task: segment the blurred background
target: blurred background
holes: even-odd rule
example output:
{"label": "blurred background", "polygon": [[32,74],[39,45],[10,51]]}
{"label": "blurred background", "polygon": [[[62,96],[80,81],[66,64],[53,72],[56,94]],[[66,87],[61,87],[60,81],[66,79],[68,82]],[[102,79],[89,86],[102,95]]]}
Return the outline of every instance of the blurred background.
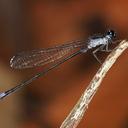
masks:
{"label": "blurred background", "polygon": [[[13,87],[34,74],[44,69],[44,67],[20,70],[11,69],[9,64],[10,58],[18,52],[50,47],[60,44],[64,44],[73,40],[84,39],[86,40],[89,36],[98,33],[104,33],[109,29],[114,29],[117,33],[117,39],[128,39],[128,0],[53,0],[1,0],[0,3],[0,90],[3,91]],[[62,122],[70,111],[100,66],[91,53],[75,57],[62,65],[55,70],[50,72],[41,78],[33,82],[27,87],[12,95],[0,102],[0,127],[5,128],[59,128]],[[79,128],[91,127],[100,128],[128,128],[128,101],[127,103],[128,95],[128,63],[127,59],[128,51],[126,51],[118,60],[117,62],[109,72],[105,78],[98,92],[92,101],[86,114],[78,127]],[[101,53],[97,55],[103,61],[107,54]]]}

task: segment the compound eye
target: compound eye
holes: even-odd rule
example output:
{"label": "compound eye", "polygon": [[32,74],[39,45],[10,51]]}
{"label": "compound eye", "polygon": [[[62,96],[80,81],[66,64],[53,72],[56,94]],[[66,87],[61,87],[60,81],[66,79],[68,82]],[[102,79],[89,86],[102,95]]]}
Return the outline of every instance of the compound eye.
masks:
{"label": "compound eye", "polygon": [[111,38],[115,38],[116,36],[116,35],[115,31],[111,30],[110,29],[107,33],[107,35],[111,36]]}

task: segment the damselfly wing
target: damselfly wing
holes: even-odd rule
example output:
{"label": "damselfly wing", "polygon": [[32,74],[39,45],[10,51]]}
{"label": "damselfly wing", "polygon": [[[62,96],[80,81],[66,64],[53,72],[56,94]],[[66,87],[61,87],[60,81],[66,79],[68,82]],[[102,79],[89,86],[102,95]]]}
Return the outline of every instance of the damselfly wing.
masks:
{"label": "damselfly wing", "polygon": [[10,64],[12,68],[21,69],[27,68],[31,68],[39,66],[43,66],[43,65],[51,63],[57,61],[61,60],[61,59],[77,50],[80,50],[83,46],[84,48],[85,42],[86,41],[74,41],[74,42],[66,44],[53,47],[49,48],[46,48],[38,50],[34,50],[26,52],[22,52],[17,54],[11,59]]}

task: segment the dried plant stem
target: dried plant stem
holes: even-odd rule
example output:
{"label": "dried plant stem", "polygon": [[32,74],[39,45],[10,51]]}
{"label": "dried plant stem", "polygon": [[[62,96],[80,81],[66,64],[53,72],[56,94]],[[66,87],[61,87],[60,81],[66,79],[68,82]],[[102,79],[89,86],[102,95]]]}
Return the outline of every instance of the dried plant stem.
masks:
{"label": "dried plant stem", "polygon": [[94,95],[97,91],[103,79],[107,73],[109,69],[110,69],[117,59],[123,52],[124,50],[128,48],[128,41],[124,41],[126,40],[122,41],[121,41],[119,45],[112,51],[106,59],[105,61],[96,74],[93,78],[92,80],[85,91],[80,98],[76,104],[67,117],[61,125],[60,128],[76,128],[81,120],[84,114],[87,109],[90,102]]}

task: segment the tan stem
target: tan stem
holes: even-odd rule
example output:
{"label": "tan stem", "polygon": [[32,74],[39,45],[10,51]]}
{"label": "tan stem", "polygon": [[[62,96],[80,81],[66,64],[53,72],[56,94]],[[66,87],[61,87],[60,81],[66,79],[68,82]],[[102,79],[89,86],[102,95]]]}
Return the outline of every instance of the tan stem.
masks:
{"label": "tan stem", "polygon": [[60,128],[76,128],[81,120],[87,109],[90,102],[94,95],[97,91],[103,79],[109,70],[115,62],[119,56],[123,53],[124,50],[128,48],[128,41],[124,40],[122,41],[121,41],[119,45],[112,51],[106,59],[105,61],[100,68],[93,78],[92,80],[82,95],[74,107],[64,121],[61,125]]}

